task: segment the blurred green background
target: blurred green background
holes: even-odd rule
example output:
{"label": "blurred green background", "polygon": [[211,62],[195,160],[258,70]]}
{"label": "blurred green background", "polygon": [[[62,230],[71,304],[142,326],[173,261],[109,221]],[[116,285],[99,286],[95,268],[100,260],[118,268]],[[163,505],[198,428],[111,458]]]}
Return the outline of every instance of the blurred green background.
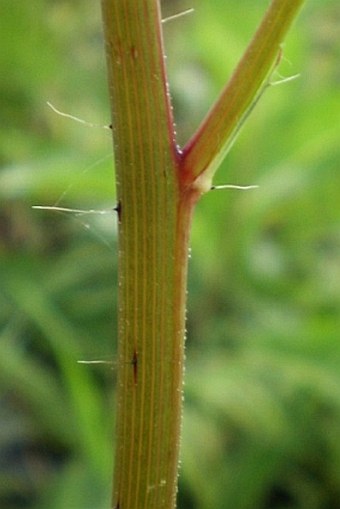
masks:
{"label": "blurred green background", "polygon": [[[340,108],[339,32],[340,8],[337,0],[309,0],[285,44],[280,76],[302,75],[297,80],[268,89],[215,178],[216,183],[259,184],[259,189],[251,191],[215,191],[205,196],[197,207],[192,237],[189,286],[187,356],[182,456],[178,508],[185,509],[338,509],[340,505],[340,213],[339,132]],[[76,360],[113,360],[116,347],[116,220],[109,210],[115,205],[111,134],[100,127],[89,127],[57,115],[45,104],[49,100],[56,108],[103,127],[110,121],[99,2],[73,0],[17,2],[2,0],[0,7],[1,52],[0,111],[0,509],[105,509],[109,508],[115,373],[114,364],[85,365]],[[194,6],[195,12],[164,25],[167,61],[179,142],[183,143],[198,125],[235,65],[269,1],[265,0],[164,0],[164,17]],[[108,211],[100,215],[75,215],[32,209],[32,205],[48,205]]]}

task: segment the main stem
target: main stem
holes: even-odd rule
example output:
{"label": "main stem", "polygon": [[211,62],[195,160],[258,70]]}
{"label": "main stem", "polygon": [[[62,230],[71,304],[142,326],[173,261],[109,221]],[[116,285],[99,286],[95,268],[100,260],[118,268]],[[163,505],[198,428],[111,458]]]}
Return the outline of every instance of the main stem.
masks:
{"label": "main stem", "polygon": [[179,176],[180,156],[176,148],[164,66],[159,5],[155,0],[102,0],[113,122],[113,132],[118,201],[119,231],[119,309],[118,378],[115,475],[112,507],[116,509],[169,509],[175,506],[181,419],[188,237],[192,209],[197,197],[182,187]]}

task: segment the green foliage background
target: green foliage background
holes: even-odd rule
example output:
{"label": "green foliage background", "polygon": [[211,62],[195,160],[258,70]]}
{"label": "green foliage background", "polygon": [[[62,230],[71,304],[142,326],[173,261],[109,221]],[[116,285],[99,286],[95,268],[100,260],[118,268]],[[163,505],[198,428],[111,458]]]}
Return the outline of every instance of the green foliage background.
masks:
{"label": "green foliage background", "polygon": [[[339,39],[340,8],[336,0],[309,0],[286,44],[280,72],[284,77],[302,73],[298,80],[268,90],[216,177],[216,183],[259,184],[258,191],[215,191],[204,197],[196,210],[190,268],[186,380],[179,509],[338,509],[340,496],[340,302]],[[64,111],[102,126],[110,122],[99,2],[35,0],[31,2],[2,1],[0,8],[1,41],[0,130],[0,508],[4,509],[104,509],[109,508],[115,371],[114,364],[77,364],[77,360],[115,359],[116,283],[116,220],[110,210],[115,204],[110,132],[99,127],[88,127],[54,114],[45,101]],[[166,1],[163,6],[165,16],[194,6],[195,13],[164,25],[168,68],[179,140],[183,144],[219,92],[238,59],[268,2],[248,0]],[[61,214],[31,209],[38,204],[107,211],[100,215]]]}

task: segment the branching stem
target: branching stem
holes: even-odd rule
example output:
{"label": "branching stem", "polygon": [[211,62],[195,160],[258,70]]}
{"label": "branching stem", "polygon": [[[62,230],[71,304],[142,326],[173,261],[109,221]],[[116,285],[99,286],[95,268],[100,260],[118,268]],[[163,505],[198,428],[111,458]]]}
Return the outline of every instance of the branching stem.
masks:
{"label": "branching stem", "polygon": [[192,213],[195,205],[202,193],[211,189],[211,180],[216,167],[230,145],[247,115],[267,85],[269,76],[280,60],[282,41],[303,0],[273,0],[260,26],[235,72],[218,100],[198,130],[181,152],[176,145],[164,59],[161,16],[158,0],[102,0],[102,4],[111,104],[119,221],[119,319],[117,419],[115,472],[112,507],[116,509],[173,509],[175,505],[181,423],[188,246]]}

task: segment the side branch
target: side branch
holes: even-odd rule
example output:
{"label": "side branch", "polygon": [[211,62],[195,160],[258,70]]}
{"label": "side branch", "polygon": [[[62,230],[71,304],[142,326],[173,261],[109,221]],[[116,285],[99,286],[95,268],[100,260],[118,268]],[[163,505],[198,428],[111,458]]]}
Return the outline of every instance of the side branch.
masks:
{"label": "side branch", "polygon": [[273,0],[246,51],[229,81],[216,102],[196,132],[183,149],[181,180],[186,185],[194,184],[199,192],[204,193],[210,189],[213,175],[232,144],[242,125],[266,87],[269,83],[270,76],[281,60],[281,45],[299,10],[305,0]]}

